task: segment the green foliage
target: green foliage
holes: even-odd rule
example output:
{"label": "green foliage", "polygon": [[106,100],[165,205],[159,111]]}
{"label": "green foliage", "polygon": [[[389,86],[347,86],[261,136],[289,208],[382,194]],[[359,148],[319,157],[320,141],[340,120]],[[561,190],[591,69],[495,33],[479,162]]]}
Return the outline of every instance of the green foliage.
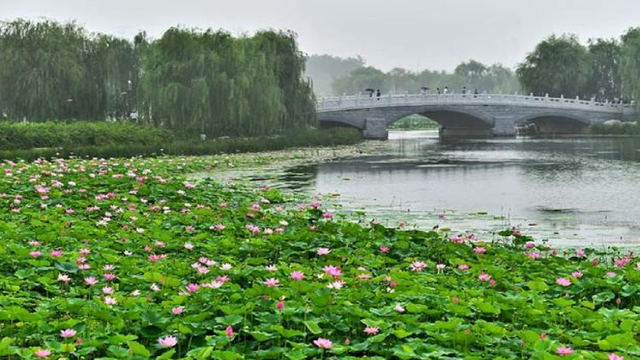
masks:
{"label": "green foliage", "polygon": [[313,81],[313,86],[315,93],[321,96],[329,96],[333,94],[333,90],[332,85],[335,79],[347,76],[354,70],[365,66],[365,60],[360,56],[353,58],[341,58],[336,56],[326,55],[311,55],[306,58],[306,75],[310,77]]}
{"label": "green foliage", "polygon": [[588,49],[591,74],[586,86],[587,92],[599,99],[613,99],[620,96],[621,92],[621,81],[619,67],[621,46],[616,40],[597,39],[589,41]]}
{"label": "green foliage", "polygon": [[[11,160],[19,159],[26,160],[34,160],[38,158],[74,157],[99,157],[103,158],[118,157],[175,155],[201,155],[268,151],[299,147],[328,146],[356,144],[362,140],[361,134],[353,128],[334,128],[325,130],[303,129],[294,130],[275,136],[224,138],[204,141],[196,140],[172,140],[166,131],[151,126],[129,126],[130,131],[110,126],[96,126],[89,129],[79,126],[80,135],[69,132],[63,132],[54,137],[50,132],[45,139],[37,132],[28,132],[22,137],[25,143],[38,144],[65,144],[61,146],[53,145],[49,148],[23,150],[19,147],[11,147],[16,150],[0,150],[0,159]],[[3,128],[0,123],[0,142],[3,136]],[[17,139],[13,137],[9,144]],[[15,133],[8,133],[11,137]],[[74,139],[79,139],[74,144]]]}
{"label": "green foliage", "polygon": [[416,130],[435,129],[439,129],[439,124],[428,118],[418,115],[413,115],[399,120],[391,125],[390,129],[399,130]]}
{"label": "green foliage", "polygon": [[622,92],[625,98],[635,100],[636,106],[640,111],[640,28],[632,28],[627,33],[622,36],[622,43],[620,53],[620,75],[622,82]]}
{"label": "green foliage", "polygon": [[131,92],[136,84],[137,64],[133,48],[128,41],[104,35],[93,35],[74,23],[61,24],[51,21],[32,22],[25,20],[0,23],[0,114],[19,121],[26,120],[34,122],[58,119],[93,119],[102,120],[107,116],[118,118],[126,117],[132,109],[135,101],[135,95]]}
{"label": "green foliage", "polygon": [[610,124],[598,123],[594,123],[589,126],[589,132],[593,134],[610,135],[640,135],[640,125],[636,122],[621,122],[619,123]]}
{"label": "green foliage", "polygon": [[551,97],[558,97],[562,96],[569,97],[591,95],[586,88],[589,79],[590,69],[587,49],[579,43],[577,37],[570,35],[564,35],[560,36],[552,35],[538,44],[533,52],[527,55],[525,61],[518,66],[517,73],[524,90],[542,96],[548,93]]}
{"label": "green foliage", "polygon": [[[272,189],[186,178],[189,173],[216,169],[228,156],[145,159],[63,159],[0,163],[0,325],[0,357],[10,359],[60,358],[73,359],[321,359],[561,359],[557,352],[560,347],[574,349],[569,359],[608,359],[613,353],[631,360],[640,356],[638,337],[640,313],[638,258],[633,252],[615,250],[556,251],[511,228],[487,243],[471,234],[453,236],[445,231],[419,231],[343,221],[325,205]],[[319,337],[332,341],[331,349],[321,349],[314,343]],[[158,341],[169,336],[175,337],[176,343]],[[297,280],[290,275],[300,272]]]}
{"label": "green foliage", "polygon": [[0,150],[8,150],[42,148],[73,148],[85,146],[103,146],[126,145],[157,146],[171,141],[172,137],[169,131],[152,126],[138,125],[128,121],[108,122],[84,122],[80,121],[67,123],[54,122],[32,123],[14,123],[5,121],[0,123]]}
{"label": "green foliage", "polygon": [[159,40],[149,41],[144,33],[138,34],[132,42],[106,35],[89,33],[74,23],[62,24],[51,21],[34,22],[18,20],[0,23],[0,118],[16,121],[41,122],[49,120],[75,121],[79,119],[105,120],[135,118],[144,123],[166,128],[179,135],[206,134],[210,137],[270,135],[284,131],[316,125],[315,101],[310,82],[303,79],[305,59],[297,45],[295,33],[289,32],[261,31],[252,36],[235,38],[225,32],[204,31],[170,28]]}
{"label": "green foliage", "polygon": [[335,95],[348,94],[356,94],[364,91],[368,88],[379,89],[385,93],[390,92],[401,93],[405,92],[416,93],[420,92],[423,87],[429,87],[433,94],[438,87],[442,90],[446,85],[452,91],[461,92],[464,85],[469,93],[477,89],[479,92],[500,93],[512,93],[519,90],[518,80],[511,70],[498,64],[486,66],[474,60],[470,60],[457,66],[453,73],[426,70],[419,72],[414,72],[399,68],[395,68],[386,73],[373,67],[358,67],[347,76],[336,78],[333,84],[333,91]]}
{"label": "green foliage", "polygon": [[310,84],[301,78],[304,68],[304,58],[299,50],[293,33],[267,31],[259,32],[252,37],[234,38],[226,32],[200,31],[177,28],[171,28],[158,40],[148,44],[143,56],[144,71],[141,79],[140,104],[140,115],[143,122],[166,127],[179,134],[206,134],[210,136],[243,136],[270,135],[281,131],[315,124],[315,103]]}

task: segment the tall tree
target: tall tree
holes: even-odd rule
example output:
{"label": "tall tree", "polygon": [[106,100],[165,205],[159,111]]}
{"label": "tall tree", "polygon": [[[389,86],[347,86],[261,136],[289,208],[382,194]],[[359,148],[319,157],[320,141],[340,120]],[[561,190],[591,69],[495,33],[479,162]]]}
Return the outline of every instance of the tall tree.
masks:
{"label": "tall tree", "polygon": [[590,40],[588,45],[589,57],[590,76],[586,86],[589,94],[599,99],[607,99],[611,100],[620,96],[620,84],[621,86],[619,67],[621,46],[616,40],[597,39],[595,40]]}
{"label": "tall tree", "polygon": [[622,43],[620,53],[620,61],[619,70],[621,81],[621,89],[622,97],[628,100],[634,100],[640,111],[640,28],[631,28],[622,37]]}
{"label": "tall tree", "polygon": [[359,56],[355,57],[343,58],[324,54],[326,55],[312,55],[306,58],[306,75],[312,79],[315,93],[321,96],[326,96],[335,95],[332,85],[335,79],[347,76],[354,70],[365,66],[365,62],[363,58]]}
{"label": "tall tree", "polygon": [[541,95],[547,93],[551,96],[561,96],[570,97],[590,95],[590,91],[585,91],[589,76],[589,61],[587,49],[580,43],[575,35],[566,35],[558,36],[552,35],[538,44],[532,53],[528,54],[524,62],[517,67],[517,74],[525,91]]}

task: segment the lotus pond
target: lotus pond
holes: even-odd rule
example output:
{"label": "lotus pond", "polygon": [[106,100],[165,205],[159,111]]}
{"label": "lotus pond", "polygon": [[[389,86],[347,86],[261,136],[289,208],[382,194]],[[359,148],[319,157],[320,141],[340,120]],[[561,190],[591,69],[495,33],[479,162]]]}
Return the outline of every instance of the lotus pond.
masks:
{"label": "lotus pond", "polygon": [[506,229],[489,241],[473,234],[393,228],[372,222],[353,223],[318,200],[296,197],[271,188],[218,183],[212,180],[187,181],[185,175],[229,164],[226,158],[195,157],[116,160],[63,160],[0,165],[0,357],[10,359],[352,359],[634,359],[639,357],[640,300],[637,295],[640,275],[635,254],[626,250],[554,249],[516,229]]}

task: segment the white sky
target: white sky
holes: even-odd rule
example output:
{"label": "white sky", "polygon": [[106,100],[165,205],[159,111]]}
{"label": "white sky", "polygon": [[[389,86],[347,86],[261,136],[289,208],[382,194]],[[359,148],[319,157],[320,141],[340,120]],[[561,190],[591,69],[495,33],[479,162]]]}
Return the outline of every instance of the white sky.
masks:
{"label": "white sky", "polygon": [[131,37],[139,30],[145,30],[153,37],[159,37],[166,28],[175,25],[203,28],[226,29],[234,33],[249,33],[263,28],[290,29],[298,33],[302,50],[309,54],[326,53],[345,57],[362,54],[368,64],[387,70],[396,66],[414,70],[427,68],[452,70],[458,63],[472,58],[485,63],[499,62],[512,68],[543,38],[553,33],[576,33],[582,41],[595,37],[617,37],[631,26],[640,26],[640,0],[346,0],[130,0],[0,0],[0,19],[8,20],[20,17],[32,19],[43,17],[64,21],[75,20],[90,30]]}

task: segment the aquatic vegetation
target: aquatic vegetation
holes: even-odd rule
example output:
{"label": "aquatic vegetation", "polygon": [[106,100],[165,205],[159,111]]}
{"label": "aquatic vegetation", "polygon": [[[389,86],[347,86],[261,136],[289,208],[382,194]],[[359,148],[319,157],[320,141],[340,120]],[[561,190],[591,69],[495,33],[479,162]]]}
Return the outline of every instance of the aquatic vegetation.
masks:
{"label": "aquatic vegetation", "polygon": [[231,359],[252,358],[274,359],[355,358],[382,359],[632,359],[640,356],[637,338],[640,313],[638,260],[633,252],[552,249],[515,229],[503,230],[500,241],[486,242],[471,234],[410,230],[344,221],[340,213],[317,201],[300,199],[271,188],[220,184],[208,179],[187,180],[185,174],[210,168],[213,158],[160,158],[152,159],[39,160],[32,163],[6,163],[0,166],[0,354],[7,359]]}

